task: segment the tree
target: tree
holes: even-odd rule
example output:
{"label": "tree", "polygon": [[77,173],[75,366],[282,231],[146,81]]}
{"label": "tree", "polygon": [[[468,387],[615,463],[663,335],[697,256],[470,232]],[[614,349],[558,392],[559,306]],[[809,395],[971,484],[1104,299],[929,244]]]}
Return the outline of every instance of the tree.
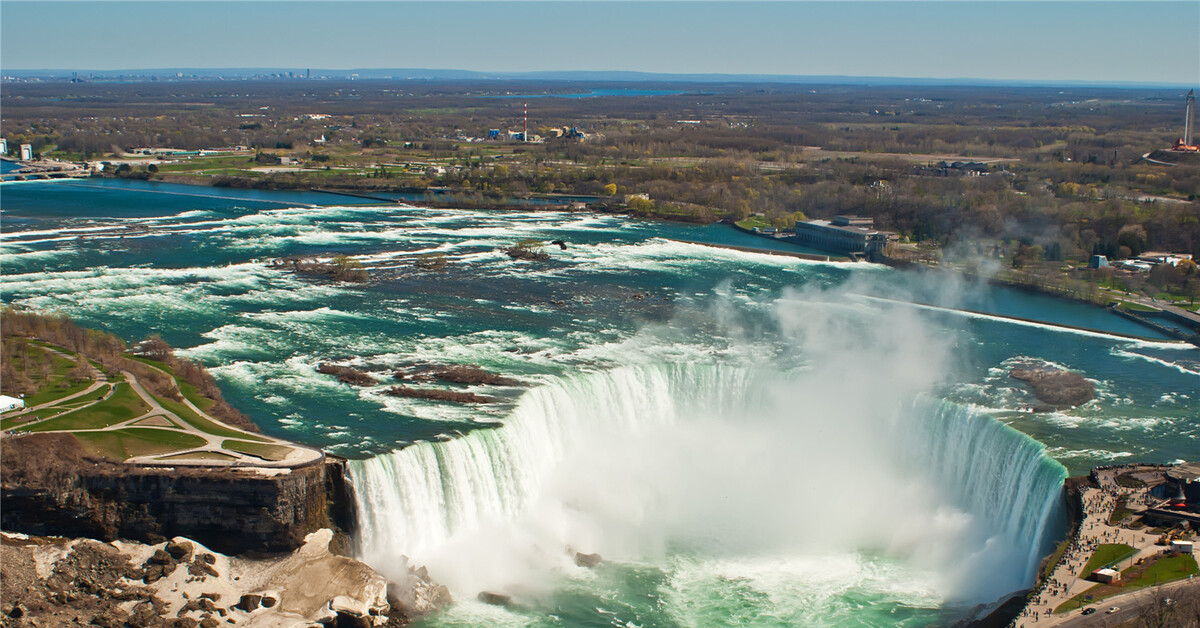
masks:
{"label": "tree", "polygon": [[1118,231],[1117,245],[1129,248],[1131,257],[1139,255],[1146,250],[1147,242],[1147,235],[1144,227],[1139,224],[1127,224]]}
{"label": "tree", "polygon": [[617,189],[617,185],[614,183],[609,183],[604,186],[604,191],[605,195],[612,196],[616,195]]}

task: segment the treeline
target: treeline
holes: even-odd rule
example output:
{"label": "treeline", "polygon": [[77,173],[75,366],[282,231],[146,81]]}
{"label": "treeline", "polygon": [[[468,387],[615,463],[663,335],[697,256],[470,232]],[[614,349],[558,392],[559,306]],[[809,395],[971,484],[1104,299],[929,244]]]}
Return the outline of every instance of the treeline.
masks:
{"label": "treeline", "polygon": [[[0,312],[3,322],[2,333],[6,344],[23,342],[28,339],[37,339],[66,349],[95,362],[110,376],[115,376],[122,371],[132,372],[151,394],[176,401],[184,400],[173,378],[148,365],[129,357],[127,344],[121,338],[109,333],[80,327],[66,316],[51,316],[4,307]],[[179,380],[196,388],[200,394],[214,402],[206,412],[231,425],[250,431],[261,431],[247,416],[236,410],[225,401],[215,381],[203,366],[175,356],[172,349],[158,335],[153,335],[140,345],[143,356],[168,364]]]}

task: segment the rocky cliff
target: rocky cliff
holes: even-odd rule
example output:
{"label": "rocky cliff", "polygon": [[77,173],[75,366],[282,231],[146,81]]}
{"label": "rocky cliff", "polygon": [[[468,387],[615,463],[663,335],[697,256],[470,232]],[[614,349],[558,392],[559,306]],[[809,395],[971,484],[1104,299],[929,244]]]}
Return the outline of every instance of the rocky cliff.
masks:
{"label": "rocky cliff", "polygon": [[198,468],[146,468],[89,460],[72,449],[72,442],[49,434],[3,439],[0,528],[34,535],[83,536],[107,541],[121,538],[156,543],[175,536],[185,536],[226,554],[289,552],[301,546],[307,534],[326,527],[347,533],[354,520],[353,503],[344,480],[344,460],[330,457],[317,464],[295,469]]}
{"label": "rocky cliff", "polygon": [[92,625],[108,628],[212,628],[234,624],[249,628],[374,627],[407,625],[412,619],[451,602],[445,587],[430,583],[422,570],[408,569],[398,582],[391,583],[364,563],[330,552],[332,530],[321,530],[308,535],[302,547],[288,554],[262,559],[227,556],[183,537],[152,545],[118,541],[106,544],[90,539],[47,538],[0,532],[0,628],[32,628],[36,626]]}

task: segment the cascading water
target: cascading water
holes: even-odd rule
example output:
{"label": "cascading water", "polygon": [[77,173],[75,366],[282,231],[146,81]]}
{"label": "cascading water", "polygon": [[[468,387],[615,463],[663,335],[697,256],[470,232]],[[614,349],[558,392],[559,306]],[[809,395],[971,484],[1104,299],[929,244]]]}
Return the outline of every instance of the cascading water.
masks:
{"label": "cascading water", "polygon": [[1058,518],[1064,468],[1048,458],[1037,442],[970,408],[923,397],[879,415],[879,407],[820,399],[821,378],[812,370],[777,372],[718,365],[642,365],[564,378],[526,392],[502,427],[478,430],[451,441],[421,443],[351,465],[359,511],[359,552],[365,560],[385,570],[402,554],[430,567],[432,575],[469,600],[479,590],[530,591],[573,569],[568,551],[600,552],[613,561],[678,569],[673,557],[726,561],[740,557],[889,555],[934,574],[936,596],[946,607],[988,603],[1032,583],[1033,572]]}

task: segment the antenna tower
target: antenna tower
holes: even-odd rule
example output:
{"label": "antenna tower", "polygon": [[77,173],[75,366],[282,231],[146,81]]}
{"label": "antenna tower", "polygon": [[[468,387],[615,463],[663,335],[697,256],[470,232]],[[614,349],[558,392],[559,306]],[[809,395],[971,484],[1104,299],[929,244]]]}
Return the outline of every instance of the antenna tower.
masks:
{"label": "antenna tower", "polygon": [[528,107],[527,103],[524,103],[524,115],[523,132],[522,136],[523,142],[528,142],[528,134],[527,130],[528,116]]}
{"label": "antenna tower", "polygon": [[1185,117],[1185,126],[1183,140],[1184,145],[1192,146],[1192,135],[1195,124],[1195,101],[1194,90],[1190,90],[1186,97],[1187,103]]}

